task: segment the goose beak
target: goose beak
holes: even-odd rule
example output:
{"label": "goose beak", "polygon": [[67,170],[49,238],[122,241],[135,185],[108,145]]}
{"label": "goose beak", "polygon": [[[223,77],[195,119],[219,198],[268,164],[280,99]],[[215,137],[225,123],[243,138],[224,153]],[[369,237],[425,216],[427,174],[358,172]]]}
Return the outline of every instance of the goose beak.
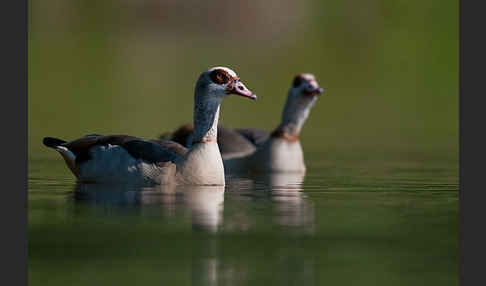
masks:
{"label": "goose beak", "polygon": [[317,84],[315,85],[312,84],[304,90],[305,94],[313,96],[319,96],[323,94],[325,92],[323,88],[319,87]]}
{"label": "goose beak", "polygon": [[236,81],[233,87],[230,91],[230,94],[233,94],[249,98],[255,100],[257,99],[257,96],[252,92],[248,89],[246,87],[240,80]]}

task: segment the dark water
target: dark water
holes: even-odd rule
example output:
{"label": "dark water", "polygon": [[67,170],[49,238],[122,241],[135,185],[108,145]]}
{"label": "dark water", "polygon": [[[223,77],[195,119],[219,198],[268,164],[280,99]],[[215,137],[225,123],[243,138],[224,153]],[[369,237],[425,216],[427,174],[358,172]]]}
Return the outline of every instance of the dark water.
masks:
{"label": "dark water", "polygon": [[412,159],[389,161],[346,160],[346,164],[327,161],[323,155],[313,154],[308,161],[309,170],[305,176],[282,174],[252,176],[228,177],[227,187],[163,187],[136,189],[122,186],[76,185],[61,159],[31,160],[29,184],[29,285],[457,285],[458,217],[458,193],[457,166],[441,160],[431,160],[425,165]]}

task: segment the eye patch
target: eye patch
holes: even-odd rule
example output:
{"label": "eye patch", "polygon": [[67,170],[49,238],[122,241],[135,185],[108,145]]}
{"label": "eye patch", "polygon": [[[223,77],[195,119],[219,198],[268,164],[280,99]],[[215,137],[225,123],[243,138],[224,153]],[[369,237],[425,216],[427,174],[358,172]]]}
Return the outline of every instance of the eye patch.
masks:
{"label": "eye patch", "polygon": [[213,82],[220,85],[222,84],[226,84],[229,82],[230,78],[230,77],[225,71],[221,70],[215,70],[210,73],[210,77]]}

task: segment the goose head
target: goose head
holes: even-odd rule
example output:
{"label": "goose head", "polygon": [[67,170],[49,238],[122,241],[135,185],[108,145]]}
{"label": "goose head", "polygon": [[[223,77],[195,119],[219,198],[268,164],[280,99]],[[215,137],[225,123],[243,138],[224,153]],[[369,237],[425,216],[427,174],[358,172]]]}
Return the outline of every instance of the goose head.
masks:
{"label": "goose head", "polygon": [[324,89],[320,87],[314,75],[309,73],[302,73],[295,76],[288,94],[287,100],[284,109],[282,118],[281,129],[290,135],[298,136],[303,124],[309,115],[312,108],[320,95],[324,93]]}
{"label": "goose head", "polygon": [[219,115],[219,110],[222,100],[232,94],[237,95],[255,100],[257,96],[247,88],[239,78],[234,71],[226,67],[214,67],[200,74],[195,89],[195,100],[193,120],[195,132],[193,138],[193,142],[207,142],[216,141],[217,135],[217,127]]}
{"label": "goose head", "polygon": [[201,96],[205,96],[207,100],[216,99],[219,101],[228,96],[233,94],[248,98],[255,100],[257,99],[256,95],[247,88],[234,71],[229,68],[218,66],[209,69],[201,74],[196,84],[196,97]]}
{"label": "goose head", "polygon": [[296,95],[312,97],[313,96],[318,96],[324,93],[324,89],[320,87],[314,75],[309,73],[302,73],[297,75],[296,75],[293,81],[290,93]]}

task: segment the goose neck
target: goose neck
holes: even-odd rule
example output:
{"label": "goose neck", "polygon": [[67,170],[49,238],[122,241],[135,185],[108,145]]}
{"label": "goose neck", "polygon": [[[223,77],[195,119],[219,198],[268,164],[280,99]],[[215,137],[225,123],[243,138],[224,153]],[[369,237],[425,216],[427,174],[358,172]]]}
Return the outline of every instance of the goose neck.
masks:
{"label": "goose neck", "polygon": [[216,142],[217,138],[217,128],[219,117],[220,105],[221,101],[216,98],[195,97],[194,118],[194,131],[193,144],[198,143]]}

